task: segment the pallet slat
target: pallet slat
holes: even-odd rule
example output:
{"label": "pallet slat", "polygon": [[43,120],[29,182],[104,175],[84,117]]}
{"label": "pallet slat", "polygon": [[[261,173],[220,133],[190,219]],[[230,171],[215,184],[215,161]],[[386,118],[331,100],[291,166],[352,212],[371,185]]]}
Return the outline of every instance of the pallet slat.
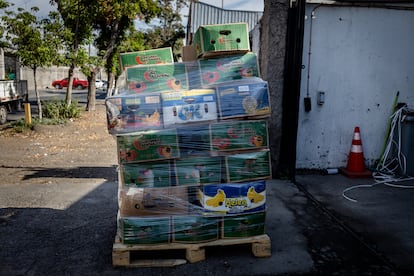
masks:
{"label": "pallet slat", "polygon": [[[136,267],[170,267],[187,263],[188,262],[193,263],[205,260],[205,248],[213,246],[225,246],[243,244],[251,244],[252,248],[252,252],[255,257],[271,257],[271,245],[270,238],[267,234],[252,237],[229,239],[221,239],[214,241],[194,244],[174,243],[151,245],[128,245],[121,243],[118,235],[115,239],[115,242],[113,246],[113,266]],[[186,250],[185,259],[161,259],[139,260],[131,260],[131,254],[134,251],[157,251],[178,250],[182,250]]]}

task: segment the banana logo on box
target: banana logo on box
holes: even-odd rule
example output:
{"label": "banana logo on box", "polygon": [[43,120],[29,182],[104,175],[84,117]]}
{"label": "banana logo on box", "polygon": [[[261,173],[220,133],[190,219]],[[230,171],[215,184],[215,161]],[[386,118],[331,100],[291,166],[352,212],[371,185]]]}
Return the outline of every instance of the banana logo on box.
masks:
{"label": "banana logo on box", "polygon": [[213,197],[205,201],[207,206],[216,207],[222,206],[224,203],[226,198],[226,194],[225,193],[222,189],[218,189],[216,195]]}
{"label": "banana logo on box", "polygon": [[259,193],[256,192],[254,187],[252,186],[248,189],[247,196],[252,203],[258,203],[264,200],[264,196]]}

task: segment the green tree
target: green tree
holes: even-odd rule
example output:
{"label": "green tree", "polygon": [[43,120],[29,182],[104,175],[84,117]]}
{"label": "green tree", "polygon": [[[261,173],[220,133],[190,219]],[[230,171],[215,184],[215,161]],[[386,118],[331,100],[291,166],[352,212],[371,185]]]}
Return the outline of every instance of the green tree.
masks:
{"label": "green tree", "polygon": [[183,45],[183,38],[185,38],[185,34],[184,27],[182,23],[181,13],[182,9],[188,5],[188,0],[157,0],[157,3],[160,9],[160,13],[155,21],[152,25],[153,28],[146,31],[145,34],[145,45],[150,48],[154,48],[171,47],[173,51],[176,61],[177,59],[177,55],[180,51]]}
{"label": "green tree", "polygon": [[[10,5],[11,4],[6,1],[0,0],[0,10],[2,10],[8,8]],[[5,30],[5,26],[2,24],[0,24],[0,38],[3,38]],[[2,40],[0,42],[0,47],[4,47],[8,46],[8,43],[7,43]]]}
{"label": "green tree", "polygon": [[57,55],[57,50],[54,46],[53,37],[48,32],[46,26],[46,22],[37,19],[35,13],[40,10],[36,7],[31,7],[30,12],[18,7],[17,12],[11,11],[6,11],[6,15],[1,18],[6,31],[5,37],[9,48],[14,50],[19,59],[21,65],[31,68],[33,72],[34,84],[37,103],[39,120],[42,120],[42,109],[40,97],[37,87],[37,78],[36,74],[38,68],[51,65],[52,59]]}
{"label": "green tree", "polygon": [[133,31],[133,25],[135,20],[142,20],[148,23],[153,18],[160,12],[156,2],[152,0],[98,0],[90,2],[87,0],[82,0],[88,3],[91,10],[90,14],[95,14],[95,17],[93,26],[98,35],[95,44],[102,58],[106,63],[106,67],[108,75],[108,95],[110,95],[113,87],[112,86],[115,82],[115,76],[117,73],[118,62],[117,61],[121,46],[124,41],[128,40],[128,37],[136,35]]}
{"label": "green tree", "polygon": [[72,83],[75,68],[88,63],[88,55],[84,46],[88,45],[92,37],[92,22],[93,18],[89,12],[88,6],[90,3],[89,1],[75,0],[50,0],[51,5],[56,4],[64,25],[64,27],[70,32],[65,32],[63,36],[60,36],[64,45],[66,45],[66,58],[69,63],[68,80],[68,84],[65,101],[68,106],[71,104],[72,98]]}

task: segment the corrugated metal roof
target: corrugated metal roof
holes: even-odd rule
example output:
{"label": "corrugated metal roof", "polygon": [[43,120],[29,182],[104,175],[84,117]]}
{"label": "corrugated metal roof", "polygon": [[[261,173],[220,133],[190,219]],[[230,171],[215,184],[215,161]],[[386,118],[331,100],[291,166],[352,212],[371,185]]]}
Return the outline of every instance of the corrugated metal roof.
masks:
{"label": "corrugated metal roof", "polygon": [[200,2],[195,1],[191,3],[190,12],[187,28],[187,43],[192,33],[193,35],[200,25],[223,24],[229,23],[248,22],[249,32],[253,29],[260,20],[264,12],[254,11],[228,10],[224,9]]}

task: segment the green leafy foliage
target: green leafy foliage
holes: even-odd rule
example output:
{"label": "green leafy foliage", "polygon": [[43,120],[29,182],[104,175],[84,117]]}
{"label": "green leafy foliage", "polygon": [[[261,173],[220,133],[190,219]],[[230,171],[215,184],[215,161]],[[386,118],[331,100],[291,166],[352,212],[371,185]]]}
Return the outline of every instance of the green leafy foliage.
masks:
{"label": "green leafy foliage", "polygon": [[76,118],[80,117],[81,113],[81,109],[79,108],[78,104],[75,100],[69,105],[67,105],[65,101],[55,100],[53,101],[49,101],[43,102],[43,111],[44,117],[50,119],[54,122],[58,123],[63,123],[67,121],[69,119]]}
{"label": "green leafy foliage", "polygon": [[184,7],[188,5],[186,0],[157,0],[157,3],[160,9],[160,13],[154,21],[151,29],[145,31],[144,40],[145,38],[145,44],[147,48],[155,48],[172,47],[175,58],[177,60],[176,55],[181,52],[180,50],[183,45],[183,38],[185,38],[185,34],[184,27],[182,24],[181,11]]}
{"label": "green leafy foliage", "polygon": [[22,133],[26,131],[28,131],[33,130],[35,125],[39,123],[40,122],[36,119],[32,119],[32,124],[28,125],[25,120],[26,119],[20,119],[11,123],[11,126],[15,132]]}

